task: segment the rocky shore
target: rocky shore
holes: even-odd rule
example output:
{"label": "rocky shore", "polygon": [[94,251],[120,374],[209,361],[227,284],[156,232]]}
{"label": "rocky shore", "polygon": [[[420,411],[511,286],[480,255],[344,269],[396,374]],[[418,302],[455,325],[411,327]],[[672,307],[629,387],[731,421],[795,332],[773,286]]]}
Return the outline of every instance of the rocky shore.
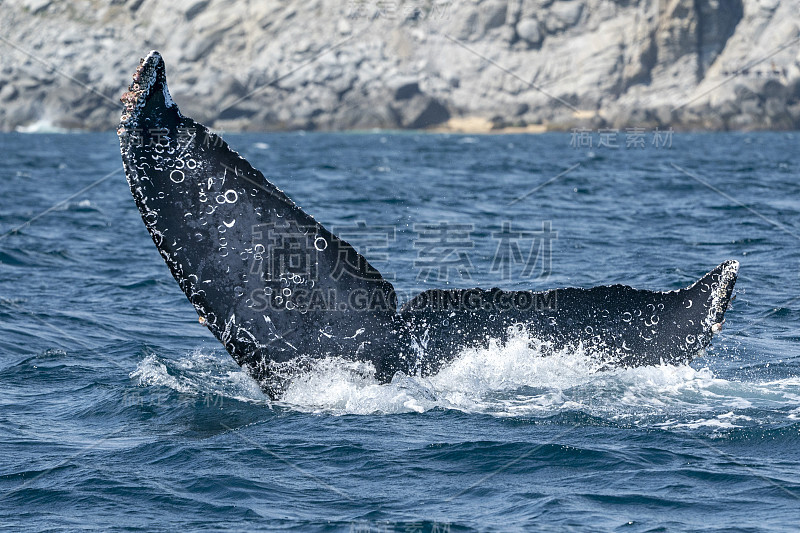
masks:
{"label": "rocky shore", "polygon": [[434,129],[440,131],[532,131],[639,127],[708,130],[800,129],[800,0],[318,0],[250,1],[194,0],[179,2],[148,0],[76,1],[0,0],[0,126],[1,130],[73,129],[106,130],[116,128],[121,107],[119,99],[140,59],[150,49],[159,49],[166,59],[172,95],[186,113],[221,131],[328,130],[386,128]]}

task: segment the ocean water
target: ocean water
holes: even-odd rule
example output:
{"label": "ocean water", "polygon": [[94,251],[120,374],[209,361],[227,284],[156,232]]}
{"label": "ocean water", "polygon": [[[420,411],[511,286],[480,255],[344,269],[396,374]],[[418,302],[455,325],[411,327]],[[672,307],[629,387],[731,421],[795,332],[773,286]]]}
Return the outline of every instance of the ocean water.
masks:
{"label": "ocean water", "polygon": [[[645,147],[627,146],[623,131],[616,146],[571,146],[572,134],[474,136],[379,132],[359,134],[226,134],[227,140],[306,210],[335,231],[362,222],[385,237],[348,238],[405,293],[443,285],[538,289],[618,283],[663,290],[686,286],[726,258],[742,262],[734,305],[711,351],[690,365],[606,370],[593,367],[581,349],[540,358],[536,339],[512,338],[509,342],[465,351],[456,361],[431,378],[404,377],[380,386],[363,367],[331,360],[293,382],[280,402],[271,402],[201,325],[152,244],[128,191],[114,134],[1,134],[0,148],[0,528],[11,531],[255,531],[792,531],[800,522],[800,135],[790,133],[674,134],[670,146],[652,145],[653,132],[645,132]],[[420,239],[425,223],[469,225],[460,268],[444,269],[441,280],[420,280]],[[498,233],[505,223],[529,236],[547,227],[558,234],[535,260],[530,241],[521,243],[521,259],[498,269]]]}

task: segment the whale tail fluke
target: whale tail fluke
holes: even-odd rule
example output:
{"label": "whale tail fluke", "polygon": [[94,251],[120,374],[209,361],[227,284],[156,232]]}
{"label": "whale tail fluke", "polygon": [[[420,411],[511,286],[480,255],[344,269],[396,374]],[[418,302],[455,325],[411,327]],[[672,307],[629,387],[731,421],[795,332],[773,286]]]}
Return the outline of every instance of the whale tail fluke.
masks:
{"label": "whale tail fluke", "polygon": [[178,284],[197,311],[200,323],[206,326],[238,362],[274,397],[284,375],[305,360],[339,354],[372,361],[382,375],[388,374],[383,361],[401,341],[402,328],[396,317],[396,296],[393,286],[352,246],[323,227],[208,128],[181,114],[169,95],[163,59],[155,50],[142,60],[128,92],[123,95],[124,110],[118,131],[122,161],[132,194],[154,242]]}
{"label": "whale tail fluke", "polygon": [[321,225],[208,128],[181,114],[169,94],[163,58],[154,50],[140,63],[129,90],[121,97],[125,106],[118,131],[122,161],[130,188],[146,227],[166,264],[205,325],[236,360],[275,398],[294,371],[317,359],[334,356],[371,362],[380,380],[388,382],[396,372],[431,374],[466,348],[506,337],[522,327],[557,348],[581,343],[610,364],[640,365],[687,361],[698,355],[721,329],[731,299],[740,263],[727,260],[688,288],[665,292],[641,290],[622,285],[558,289],[542,292],[490,289],[428,290],[398,308],[396,290],[356,249]]}
{"label": "whale tail fluke", "polygon": [[465,347],[488,342],[489,338],[505,340],[514,325],[522,325],[529,335],[547,343],[554,349],[582,346],[609,366],[638,366],[688,362],[702,353],[722,327],[724,315],[730,304],[739,265],[738,261],[726,261],[687,288],[673,291],[642,290],[619,284],[589,288],[562,288],[544,292],[471,289],[444,290],[434,289],[422,293],[404,305],[400,311],[412,334],[425,349],[428,363],[453,359]]}
{"label": "whale tail fluke", "polygon": [[724,320],[724,316],[731,304],[734,286],[738,277],[739,262],[735,260],[729,260],[724,262],[687,288],[679,292],[684,293],[685,302],[689,310],[696,304],[700,304],[703,329],[703,333],[710,343],[711,336],[721,331]]}

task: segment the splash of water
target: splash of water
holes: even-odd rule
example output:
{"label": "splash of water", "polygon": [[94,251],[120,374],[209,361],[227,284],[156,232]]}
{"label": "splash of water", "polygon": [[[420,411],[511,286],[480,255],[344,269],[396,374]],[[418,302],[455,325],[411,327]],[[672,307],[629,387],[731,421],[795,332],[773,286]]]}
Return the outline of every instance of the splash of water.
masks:
{"label": "splash of water", "polygon": [[137,369],[130,374],[131,378],[137,379],[140,386],[159,386],[168,388],[184,394],[203,396],[218,396],[246,402],[268,403],[269,399],[263,392],[257,383],[225,356],[213,353],[208,354],[196,349],[177,360],[162,359],[155,354],[149,354],[137,365]]}
{"label": "splash of water", "polygon": [[[311,369],[291,379],[279,404],[298,411],[338,414],[383,414],[421,412],[437,409],[453,409],[502,417],[549,417],[571,412],[578,412],[616,424],[670,428],[691,428],[704,426],[723,429],[745,426],[753,422],[747,411],[755,408],[777,410],[787,422],[800,417],[800,379],[795,378],[759,383],[731,381],[716,376],[707,368],[696,369],[688,365],[663,365],[646,367],[608,369],[584,347],[578,346],[553,353],[543,341],[518,333],[503,343],[493,341],[486,347],[466,349],[453,361],[436,374],[428,377],[398,375],[388,384],[379,383],[372,364],[332,358],[318,360]],[[186,394],[220,394],[240,401],[268,403],[267,399],[256,383],[224,354],[195,351],[175,361],[148,355],[131,375],[143,386],[163,386]]]}

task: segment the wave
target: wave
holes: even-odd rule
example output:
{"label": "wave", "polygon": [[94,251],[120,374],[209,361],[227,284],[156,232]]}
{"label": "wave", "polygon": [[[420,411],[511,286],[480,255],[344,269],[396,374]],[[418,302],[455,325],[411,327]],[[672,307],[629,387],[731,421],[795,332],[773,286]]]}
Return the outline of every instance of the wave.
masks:
{"label": "wave", "polygon": [[168,388],[180,393],[199,396],[226,398],[245,402],[268,403],[269,399],[262,391],[258,384],[230,360],[226,353],[225,358],[215,353],[206,354],[199,350],[195,350],[177,360],[168,360],[151,353],[142,360],[130,377],[137,380],[140,386],[158,386]]}
{"label": "wave", "polygon": [[[504,343],[492,342],[488,347],[464,350],[459,357],[436,374],[428,377],[398,375],[388,384],[378,383],[372,364],[327,358],[316,361],[312,368],[291,379],[278,405],[302,412],[357,415],[412,413],[440,409],[495,416],[548,418],[576,412],[617,425],[667,429],[700,428],[723,430],[758,425],[763,417],[773,424],[795,424],[800,417],[800,378],[795,377],[761,382],[734,381],[721,378],[708,368],[666,364],[646,367],[607,369],[582,346],[543,356],[546,344],[520,333]],[[175,361],[148,355],[132,375],[143,385],[163,386],[188,394],[220,394],[240,401],[269,403],[259,386],[225,354],[194,351]]]}

